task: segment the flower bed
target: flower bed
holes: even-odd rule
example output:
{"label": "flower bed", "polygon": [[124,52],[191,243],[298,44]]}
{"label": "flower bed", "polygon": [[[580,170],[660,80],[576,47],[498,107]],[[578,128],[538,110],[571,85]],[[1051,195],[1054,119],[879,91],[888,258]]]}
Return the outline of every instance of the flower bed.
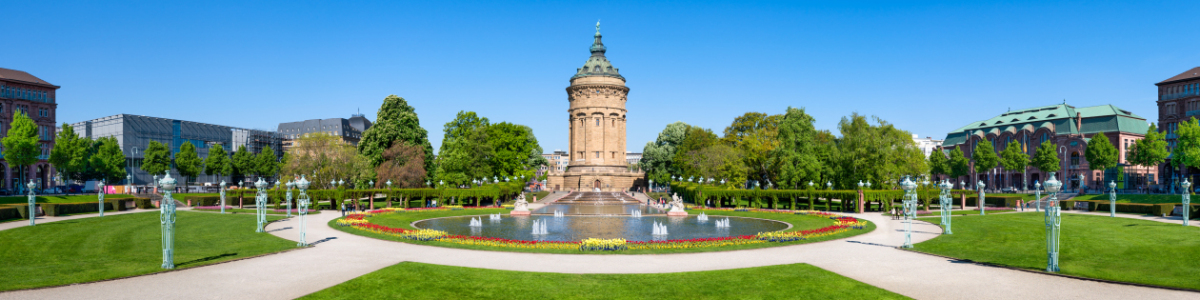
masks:
{"label": "flower bed", "polygon": [[389,227],[370,223],[366,218],[382,214],[490,208],[495,207],[460,207],[450,208],[440,207],[438,208],[389,208],[358,213],[354,213],[336,221],[337,225],[373,233],[420,241],[433,241],[465,245],[528,249],[544,249],[592,251],[656,250],[669,249],[685,249],[719,247],[773,242],[786,243],[833,235],[851,230],[864,229],[866,222],[855,218],[817,211],[766,210],[750,210],[755,212],[797,214],[826,217],[834,221],[834,225],[816,229],[787,232],[777,231],[738,236],[679,240],[645,241],[628,241],[624,239],[604,239],[590,238],[579,241],[540,241],[514,240],[501,238],[455,235],[451,235],[443,231],[428,229],[410,229]]}

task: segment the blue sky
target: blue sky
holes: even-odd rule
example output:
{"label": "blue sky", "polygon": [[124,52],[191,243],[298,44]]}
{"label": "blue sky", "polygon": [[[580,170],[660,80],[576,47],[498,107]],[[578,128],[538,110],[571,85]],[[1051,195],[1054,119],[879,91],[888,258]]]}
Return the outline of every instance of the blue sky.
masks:
{"label": "blue sky", "polygon": [[359,109],[372,120],[382,99],[391,93],[404,97],[415,107],[436,149],[440,143],[443,125],[459,110],[473,110],[495,122],[506,121],[531,126],[547,152],[567,147],[566,87],[570,76],[586,61],[596,20],[600,18],[609,58],[629,81],[628,150],[636,153],[668,123],[679,121],[720,131],[743,112],[781,113],[789,106],[804,107],[817,118],[817,127],[836,131],[837,120],[853,112],[877,116],[919,135],[942,137],[951,129],[1013,109],[1061,103],[1083,106],[1114,104],[1156,122],[1155,83],[1200,65],[1200,40],[1193,31],[1200,1],[1112,1],[903,2],[898,1],[674,2],[629,1],[517,2],[379,1],[182,2],[178,1],[118,2],[0,1],[3,45],[0,49],[0,67],[24,70],[59,86],[58,122],[75,122],[121,113],[137,114],[243,127],[275,129],[279,122],[349,116]]}

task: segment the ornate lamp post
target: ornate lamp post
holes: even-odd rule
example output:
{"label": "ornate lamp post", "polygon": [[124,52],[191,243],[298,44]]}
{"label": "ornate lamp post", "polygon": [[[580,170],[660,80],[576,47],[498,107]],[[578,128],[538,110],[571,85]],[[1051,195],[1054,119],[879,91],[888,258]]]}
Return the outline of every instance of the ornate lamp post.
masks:
{"label": "ornate lamp post", "polygon": [[311,201],[306,192],[310,184],[303,176],[294,184],[299,190],[299,195],[297,199],[298,203],[298,217],[299,239],[297,246],[300,247],[305,247],[309,244],[306,243],[306,219],[307,211]]}
{"label": "ornate lamp post", "polygon": [[904,223],[905,229],[905,240],[902,248],[912,248],[911,235],[911,226],[917,200],[916,183],[912,182],[907,176],[900,184],[901,188],[905,191],[905,196],[903,201],[903,205],[905,221]]}
{"label": "ornate lamp post", "polygon": [[290,180],[286,184],[287,191],[286,192],[286,205],[287,213],[286,217],[291,217],[293,194],[292,190],[296,185],[294,181]]}
{"label": "ornate lamp post", "polygon": [[1110,184],[1109,182],[1108,186],[1110,189],[1109,197],[1110,199],[1110,217],[1115,217],[1115,205],[1116,197],[1115,190],[1116,186],[1115,181],[1110,180]]}
{"label": "ornate lamp post", "polygon": [[338,184],[339,187],[344,185],[345,183],[345,181],[344,180],[340,180],[339,179]]}
{"label": "ornate lamp post", "polygon": [[1040,211],[1041,193],[1041,189],[1042,185],[1039,181],[1035,181],[1034,188],[1035,186],[1035,212]]}
{"label": "ornate lamp post", "polygon": [[939,198],[940,202],[941,218],[941,224],[943,225],[945,234],[952,234],[951,225],[951,216],[952,200],[950,191],[953,185],[947,180],[943,180],[943,182],[938,185],[941,189]]}
{"label": "ornate lamp post", "polygon": [[171,195],[177,181],[167,173],[157,184],[163,188],[163,199],[160,205],[160,223],[162,235],[163,261],[161,267],[164,269],[173,269],[175,266],[173,262],[174,246],[174,236],[176,219],[176,208],[175,201]]}
{"label": "ornate lamp post", "polygon": [[102,180],[98,182],[97,181],[98,196],[99,214],[100,218],[104,216],[104,205],[105,189],[104,191],[105,186],[103,180]]}
{"label": "ornate lamp post", "polygon": [[1050,172],[1050,179],[1046,181],[1044,185],[1049,196],[1047,209],[1044,216],[1046,229],[1048,265],[1047,266],[1047,272],[1059,272],[1058,258],[1059,252],[1059,238],[1061,227],[1061,213],[1057,198],[1057,194],[1062,186],[1062,184],[1054,178],[1054,172]]}
{"label": "ornate lamp post", "polygon": [[830,191],[832,191],[832,185],[831,181],[827,181],[827,186]]}
{"label": "ornate lamp post", "polygon": [[870,189],[871,185],[871,183],[869,179],[868,179],[866,183],[865,182],[865,187],[868,189]]}
{"label": "ornate lamp post", "polygon": [[1082,187],[1083,189],[1086,185],[1085,181],[1085,177],[1083,174],[1079,174],[1077,177],[1079,181],[1079,185],[1077,188],[1077,193],[1082,193]]}
{"label": "ornate lamp post", "polygon": [[257,190],[256,201],[257,223],[256,232],[264,232],[264,227],[266,223],[266,210],[267,194],[265,190],[268,184],[260,177],[258,181],[254,183]]}
{"label": "ornate lamp post", "polygon": [[857,187],[858,185],[859,189],[861,189],[865,186],[864,185],[863,181],[860,180],[857,184]]}
{"label": "ornate lamp post", "polygon": [[977,201],[980,211],[980,215],[985,215],[985,193],[984,189],[987,185],[981,180],[977,182],[977,186],[979,195]]}
{"label": "ornate lamp post", "polygon": [[219,192],[220,198],[221,214],[225,214],[226,198],[226,183],[223,179],[219,184],[220,187]]}
{"label": "ornate lamp post", "polygon": [[1184,226],[1188,226],[1190,215],[1190,188],[1191,184],[1186,177],[1180,184],[1180,186],[1183,190],[1182,194],[1182,198],[1183,210],[1182,208],[1183,224]]}
{"label": "ornate lamp post", "polygon": [[35,226],[36,210],[36,201],[35,203],[36,195],[34,189],[36,185],[31,179],[30,182],[26,184],[27,191],[28,209],[28,214],[30,222],[30,226]]}
{"label": "ornate lamp post", "polygon": [[132,176],[131,174],[126,176],[126,189],[125,189],[127,194],[133,194],[132,189],[133,182],[132,180]]}

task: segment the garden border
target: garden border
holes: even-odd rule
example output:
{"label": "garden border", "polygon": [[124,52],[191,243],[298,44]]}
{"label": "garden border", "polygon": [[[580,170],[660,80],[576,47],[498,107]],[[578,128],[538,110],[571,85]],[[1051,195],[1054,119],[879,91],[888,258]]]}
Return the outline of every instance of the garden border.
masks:
{"label": "garden border", "polygon": [[[487,215],[463,215],[461,216],[455,216],[441,217],[426,219],[418,220],[410,223],[409,225],[415,228],[420,229],[430,229],[426,228],[417,227],[415,223],[430,220],[449,218],[466,217],[481,217]],[[732,217],[748,219],[753,219],[769,221],[781,223],[788,225],[788,227],[780,230],[787,230],[792,228],[795,226],[792,224],[787,222],[776,220],[757,218],[752,217],[730,216],[723,216],[726,217]],[[615,216],[585,215],[581,217],[613,217]]]}

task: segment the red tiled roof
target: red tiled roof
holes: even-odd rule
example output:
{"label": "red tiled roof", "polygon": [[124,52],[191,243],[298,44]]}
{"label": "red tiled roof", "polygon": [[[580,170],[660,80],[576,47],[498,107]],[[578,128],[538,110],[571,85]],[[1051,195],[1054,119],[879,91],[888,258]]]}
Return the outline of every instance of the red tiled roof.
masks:
{"label": "red tiled roof", "polygon": [[1200,77],[1200,67],[1196,67],[1161,82],[1159,84],[1176,81]]}
{"label": "red tiled roof", "polygon": [[26,72],[12,69],[0,68],[0,79],[4,79],[20,81],[31,83],[58,87],[54,85],[41,79]]}

